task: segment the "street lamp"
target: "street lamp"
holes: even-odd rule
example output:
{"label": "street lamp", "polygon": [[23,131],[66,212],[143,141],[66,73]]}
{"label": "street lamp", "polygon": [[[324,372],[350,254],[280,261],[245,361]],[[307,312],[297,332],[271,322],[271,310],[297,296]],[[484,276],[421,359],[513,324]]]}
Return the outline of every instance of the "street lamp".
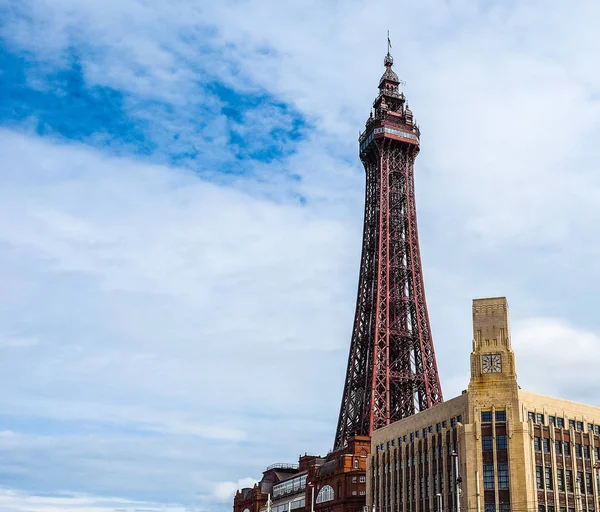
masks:
{"label": "street lamp", "polygon": [[460,512],[460,489],[459,487],[462,482],[462,479],[459,474],[459,457],[457,452],[453,451],[451,455],[454,460],[455,466],[455,474],[456,480],[455,484],[456,498],[456,502],[457,512]]}

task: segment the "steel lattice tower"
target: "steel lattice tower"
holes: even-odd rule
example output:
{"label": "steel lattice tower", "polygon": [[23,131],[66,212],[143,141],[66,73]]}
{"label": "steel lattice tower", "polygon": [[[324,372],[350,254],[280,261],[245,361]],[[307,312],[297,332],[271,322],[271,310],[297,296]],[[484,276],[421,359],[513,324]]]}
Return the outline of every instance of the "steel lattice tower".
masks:
{"label": "steel lattice tower", "polygon": [[344,390],[335,441],[336,449],[344,446],[348,438],[354,435],[371,435],[373,430],[443,402],[426,303],[418,238],[414,183],[414,162],[419,150],[420,131],[399,87],[401,81],[392,69],[393,61],[389,49],[384,61],[385,71],[379,83],[379,92],[363,133],[359,138],[360,154],[366,174],[365,210],[362,255],[355,317]]}

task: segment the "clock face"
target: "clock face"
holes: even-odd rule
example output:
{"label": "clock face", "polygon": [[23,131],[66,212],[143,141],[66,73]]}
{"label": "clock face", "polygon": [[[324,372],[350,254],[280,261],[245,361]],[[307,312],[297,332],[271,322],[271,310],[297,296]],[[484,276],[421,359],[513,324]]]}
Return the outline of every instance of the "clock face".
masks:
{"label": "clock face", "polygon": [[482,367],[483,373],[497,373],[501,372],[501,354],[487,354],[482,356]]}

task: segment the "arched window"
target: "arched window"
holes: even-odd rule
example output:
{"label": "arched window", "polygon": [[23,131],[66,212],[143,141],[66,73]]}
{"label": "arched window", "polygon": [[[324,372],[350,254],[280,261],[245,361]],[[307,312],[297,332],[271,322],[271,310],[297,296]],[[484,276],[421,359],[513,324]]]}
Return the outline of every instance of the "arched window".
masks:
{"label": "arched window", "polygon": [[316,503],[320,503],[330,501],[334,499],[334,491],[333,487],[327,485],[323,487],[322,487],[319,492],[317,496]]}
{"label": "arched window", "polygon": [[245,508],[243,512],[250,512],[250,511],[247,507],[246,510]]}

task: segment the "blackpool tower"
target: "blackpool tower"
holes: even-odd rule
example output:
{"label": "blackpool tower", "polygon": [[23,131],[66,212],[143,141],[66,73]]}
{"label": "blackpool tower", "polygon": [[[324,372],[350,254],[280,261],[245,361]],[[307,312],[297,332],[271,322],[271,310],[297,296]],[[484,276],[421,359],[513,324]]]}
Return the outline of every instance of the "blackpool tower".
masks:
{"label": "blackpool tower", "polygon": [[403,94],[399,89],[400,81],[392,68],[393,61],[389,51],[384,59],[385,71],[379,83],[379,92],[359,142],[360,157],[366,171],[366,185],[363,242],[356,310],[344,389],[335,440],[335,449],[342,448],[350,437],[357,435],[371,435],[374,430],[443,402],[426,303],[418,238],[414,183],[414,161],[419,151],[420,133]]}

